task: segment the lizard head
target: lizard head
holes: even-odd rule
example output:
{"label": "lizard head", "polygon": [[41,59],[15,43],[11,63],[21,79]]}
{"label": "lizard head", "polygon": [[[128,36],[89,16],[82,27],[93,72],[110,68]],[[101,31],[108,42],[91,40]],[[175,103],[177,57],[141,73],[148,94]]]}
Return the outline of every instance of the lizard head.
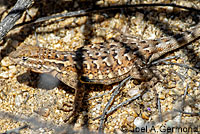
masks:
{"label": "lizard head", "polygon": [[20,64],[20,62],[24,62],[30,58],[34,58],[34,57],[38,56],[39,51],[39,47],[35,46],[28,45],[25,45],[18,47],[16,51],[14,51],[11,53],[10,53],[9,57],[11,61],[15,63]]}

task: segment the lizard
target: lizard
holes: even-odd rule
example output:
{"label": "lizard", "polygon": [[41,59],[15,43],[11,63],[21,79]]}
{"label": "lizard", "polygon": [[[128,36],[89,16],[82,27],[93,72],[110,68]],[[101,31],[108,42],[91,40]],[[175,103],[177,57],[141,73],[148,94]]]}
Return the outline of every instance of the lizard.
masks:
{"label": "lizard", "polygon": [[72,112],[67,116],[66,120],[77,114],[81,107],[82,101],[85,91],[85,84],[100,84],[109,85],[121,81],[129,76],[132,76],[132,78],[140,80],[148,80],[152,77],[151,73],[148,68],[152,61],[154,61],[162,56],[162,55],[186,45],[196,39],[200,34],[200,22],[188,32],[169,37],[165,37],[157,39],[147,40],[142,40],[136,37],[127,38],[126,36],[115,39],[110,39],[103,43],[91,44],[81,47],[74,51],[59,51],[52,49],[48,49],[43,47],[28,45],[24,45],[20,46],[14,51],[10,53],[9,58],[15,63],[30,68],[33,72],[42,73],[48,73],[57,78],[64,83],[69,86],[75,89],[75,95],[73,107]]}

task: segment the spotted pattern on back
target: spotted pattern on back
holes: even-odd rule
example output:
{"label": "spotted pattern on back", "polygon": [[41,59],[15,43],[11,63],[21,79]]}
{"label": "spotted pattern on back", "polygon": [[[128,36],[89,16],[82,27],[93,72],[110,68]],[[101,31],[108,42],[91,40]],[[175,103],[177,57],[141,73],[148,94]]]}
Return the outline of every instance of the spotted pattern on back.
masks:
{"label": "spotted pattern on back", "polygon": [[[81,80],[83,82],[101,84],[107,84],[114,83],[108,80],[114,79],[118,80],[117,77],[122,79],[127,76],[130,71],[134,67],[135,63],[139,61],[138,56],[138,52],[139,48],[138,48],[137,44],[132,44],[131,47],[126,44],[121,43],[113,40],[108,40],[110,41],[102,44],[93,44],[82,47],[73,52],[67,51],[58,51],[50,49],[42,48],[35,46],[21,46],[14,52],[10,55],[11,59],[13,58],[16,62],[24,66],[31,68],[33,71],[41,73],[56,71],[63,74],[71,75],[81,75],[78,76]],[[123,76],[122,78],[119,76]]]}
{"label": "spotted pattern on back", "polygon": [[126,74],[132,69],[134,60],[135,60],[136,55],[134,55],[134,53],[137,49],[134,50],[128,46],[124,44],[117,42],[112,41],[108,43],[99,44],[95,44],[89,45],[84,47],[83,52],[83,65],[82,63],[83,72],[82,77],[83,75],[83,81],[87,82],[94,82],[102,80],[111,79],[115,78],[122,75]]}
{"label": "spotted pattern on back", "polygon": [[148,73],[147,65],[156,59],[168,52],[174,50],[183,46],[190,42],[199,36],[200,32],[200,24],[199,24],[193,28],[190,33],[186,33],[177,35],[170,37],[162,38],[154,40],[142,40],[136,37],[126,38],[126,36],[118,40],[116,39],[111,39],[104,43],[100,44],[94,44],[86,45],[72,52],[68,51],[58,51],[50,49],[42,48],[37,46],[33,46],[27,45],[19,47],[16,51],[11,53],[10,57],[14,62],[30,68],[34,71],[41,73],[49,72],[53,72],[52,74],[61,79],[64,83],[69,84],[66,79],[70,79],[72,80],[79,79],[83,82],[97,84],[110,84],[121,81],[125,78],[130,75],[136,79],[141,79],[145,78]]}

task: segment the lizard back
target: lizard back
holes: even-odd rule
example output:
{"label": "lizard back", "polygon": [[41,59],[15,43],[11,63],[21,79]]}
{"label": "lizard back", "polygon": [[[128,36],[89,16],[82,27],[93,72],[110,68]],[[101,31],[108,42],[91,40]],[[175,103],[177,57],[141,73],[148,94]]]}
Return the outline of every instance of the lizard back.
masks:
{"label": "lizard back", "polygon": [[83,83],[96,84],[104,84],[108,85],[113,83],[118,82],[130,75],[137,79],[147,79],[149,74],[147,65],[161,56],[168,52],[176,49],[187,44],[199,36],[200,32],[200,24],[199,24],[192,29],[190,33],[186,33],[177,35],[170,37],[163,38],[152,40],[141,40],[135,37],[127,38],[121,38],[125,41],[119,41],[115,39],[111,39],[104,43],[100,44],[94,44],[86,45],[80,48],[75,51],[58,51],[51,49],[43,48],[36,46],[32,46],[28,45],[24,46],[20,46],[16,51],[11,53],[10,56],[11,60],[14,62],[32,69],[33,71],[41,73],[50,73],[68,85],[75,87],[70,83],[77,83],[77,80],[79,80]]}
{"label": "lizard back", "polygon": [[[111,40],[109,42],[101,44],[93,44],[85,46],[80,48],[75,51],[58,51],[51,49],[43,48],[36,46],[27,45],[21,46],[15,51],[10,54],[10,59],[16,63],[26,67],[31,68],[32,71],[40,73],[47,73],[55,71],[62,74],[63,78],[66,74],[69,77],[75,77],[81,80],[81,82],[89,83],[94,84],[110,84],[122,80],[130,74],[130,72],[136,72],[136,70],[132,71],[135,64],[137,61],[137,66],[142,66],[142,61],[138,57],[138,49],[137,45],[133,43],[131,47],[125,44]],[[81,70],[81,74],[77,73]],[[140,78],[140,76],[137,77]]]}

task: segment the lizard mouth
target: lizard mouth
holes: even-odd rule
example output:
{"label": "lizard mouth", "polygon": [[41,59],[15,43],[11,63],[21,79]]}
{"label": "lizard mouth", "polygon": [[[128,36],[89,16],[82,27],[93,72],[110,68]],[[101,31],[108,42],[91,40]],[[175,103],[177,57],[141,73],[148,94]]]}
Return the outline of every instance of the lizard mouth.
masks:
{"label": "lizard mouth", "polygon": [[10,53],[9,56],[10,61],[14,63],[17,63],[19,60],[16,55],[16,52],[14,51]]}
{"label": "lizard mouth", "polygon": [[15,64],[22,62],[21,61],[25,62],[28,58],[28,57],[20,55],[22,53],[17,52],[19,51],[17,50],[15,51],[14,51],[9,54],[9,58],[12,63]]}
{"label": "lizard mouth", "polygon": [[16,64],[20,62],[21,61],[20,58],[17,58],[9,57],[9,61],[10,60],[12,64]]}
{"label": "lizard mouth", "polygon": [[10,59],[16,58],[16,52],[14,51],[10,53],[9,56]]}

